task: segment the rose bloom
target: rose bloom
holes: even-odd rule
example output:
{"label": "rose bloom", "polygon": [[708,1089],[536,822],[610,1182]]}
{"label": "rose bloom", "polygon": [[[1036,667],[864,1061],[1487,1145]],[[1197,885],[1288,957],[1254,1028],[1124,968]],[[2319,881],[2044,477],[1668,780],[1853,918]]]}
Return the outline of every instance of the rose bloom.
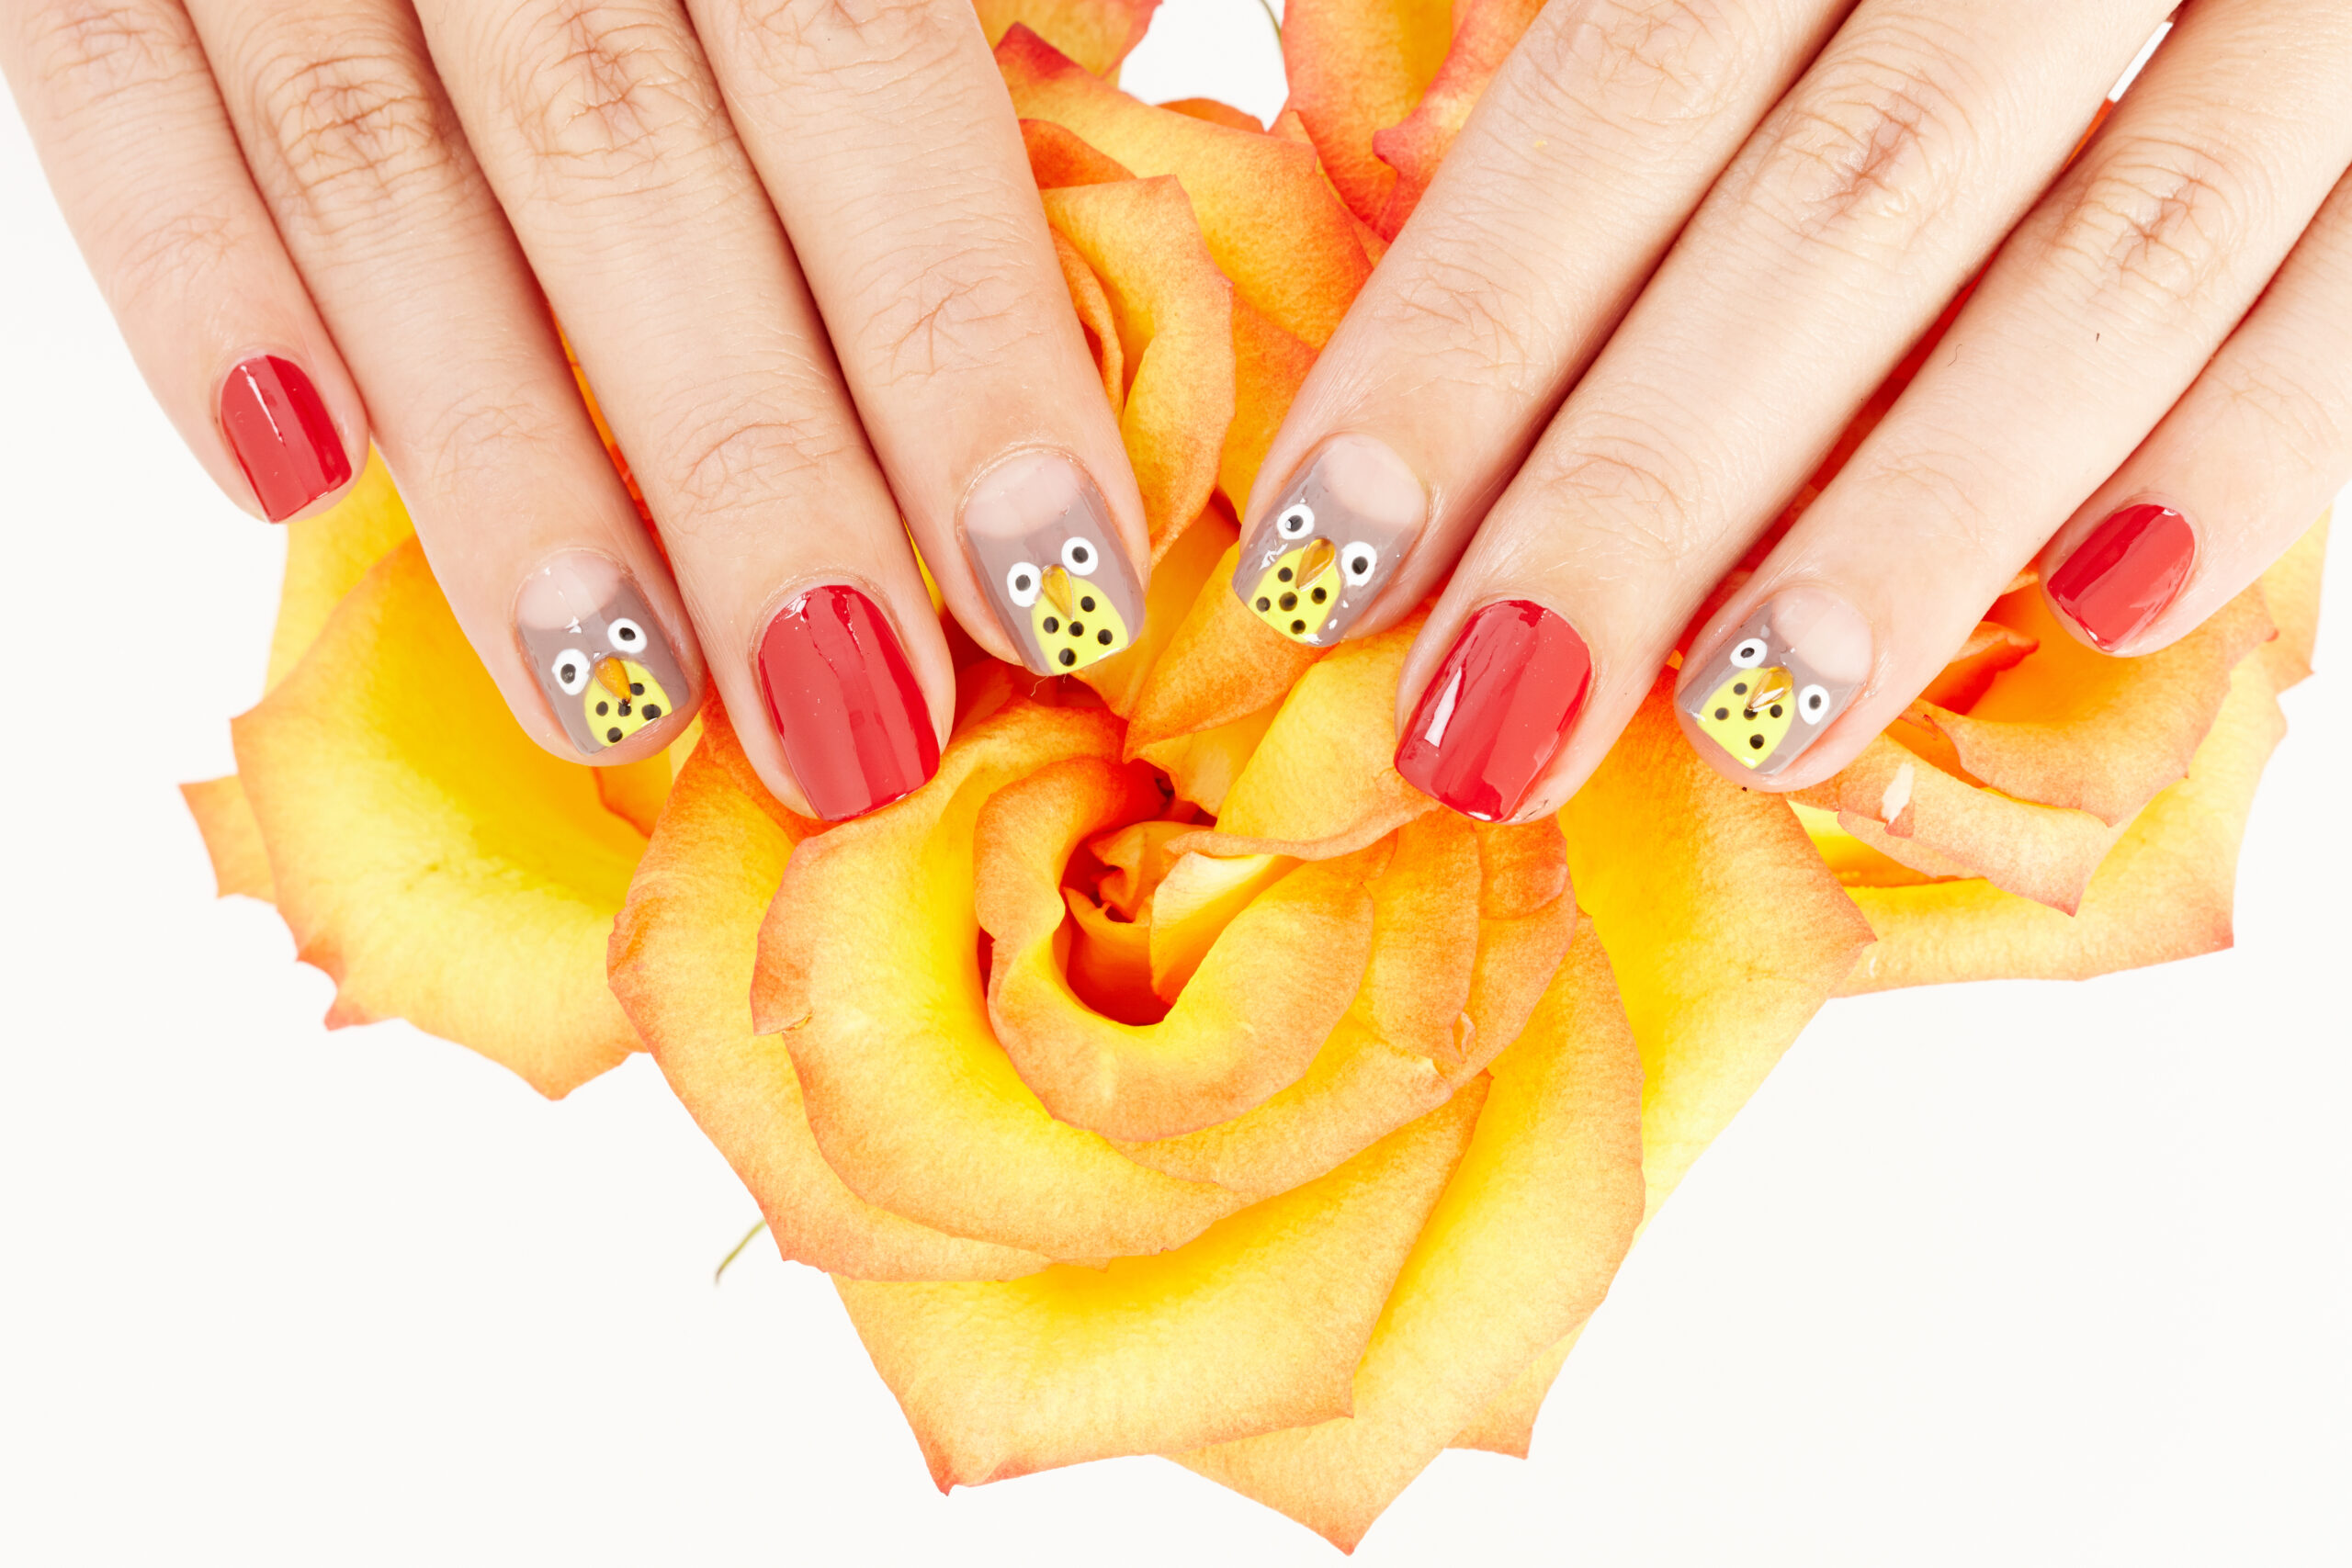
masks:
{"label": "rose bloom", "polygon": [[337,990],[331,1023],[401,1017],[491,1056],[555,1097],[644,1049],[755,1197],[782,1256],[828,1271],[943,1489],[1114,1455],[1164,1453],[1347,1546],[1448,1445],[1523,1454],[1539,1404],[1639,1229],[1826,999],[1855,991],[1998,976],[2083,976],[2227,946],[2235,855],[2259,772],[2283,728],[2276,694],[2309,671],[2323,529],[2198,633],[2148,659],[2104,659],[2052,626],[2030,577],[2013,583],[1933,687],[1844,773],[1791,798],[1743,791],[1699,761],[1669,716],[1671,672],[1557,822],[1484,827],[1434,807],[1391,770],[1396,677],[1419,620],[1319,654],[1269,632],[1229,593],[1238,511],[1292,393],[1534,6],[1496,0],[1372,36],[1363,6],[1291,6],[1292,104],[1269,129],[1215,102],[1148,107],[1113,85],[1156,0],[982,0],[1070,288],[1144,491],[1156,563],[1143,638],[1078,677],[1045,682],[962,648],[957,724],[933,784],[874,816],[827,829],[785,811],[759,785],[717,700],[666,757],[594,770],[547,754],[518,729],[454,623],[379,463],[334,513],[295,525],[265,699],[233,723],[238,774],[187,787],[224,891],[269,899]]}

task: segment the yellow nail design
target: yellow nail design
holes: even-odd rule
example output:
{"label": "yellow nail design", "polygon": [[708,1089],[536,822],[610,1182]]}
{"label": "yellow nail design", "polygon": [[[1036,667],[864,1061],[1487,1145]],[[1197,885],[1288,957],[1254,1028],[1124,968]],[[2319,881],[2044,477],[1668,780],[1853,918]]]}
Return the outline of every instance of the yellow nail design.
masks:
{"label": "yellow nail design", "polygon": [[1696,720],[1701,729],[1728,754],[1751,769],[1770,758],[1787,734],[1792,722],[1796,694],[1795,682],[1788,669],[1737,670],[1710,695]]}
{"label": "yellow nail design", "polygon": [[670,711],[672,704],[664,689],[644,665],[607,654],[598,660],[582,704],[590,733],[605,745],[616,744]]}
{"label": "yellow nail design", "polygon": [[1057,563],[1046,569],[1031,614],[1036,643],[1054,670],[1065,672],[1080,669],[1121,651],[1129,644],[1129,631],[1110,599],[1090,581],[1074,577]]}
{"label": "yellow nail design", "polygon": [[1250,602],[1257,615],[1272,628],[1296,640],[1312,637],[1321,629],[1340,594],[1340,578],[1338,550],[1329,540],[1317,536],[1299,548],[1282,555],[1260,581]]}

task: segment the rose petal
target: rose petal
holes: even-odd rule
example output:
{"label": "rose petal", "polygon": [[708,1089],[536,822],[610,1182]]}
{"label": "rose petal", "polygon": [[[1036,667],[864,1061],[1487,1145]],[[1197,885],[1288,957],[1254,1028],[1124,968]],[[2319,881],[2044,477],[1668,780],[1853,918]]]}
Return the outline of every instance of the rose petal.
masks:
{"label": "rose petal", "polygon": [[1232,129],[1258,134],[1264,134],[1265,127],[1258,118],[1242,110],[1212,98],[1192,97],[1163,102],[1158,107]]}
{"label": "rose petal", "polygon": [[2018,976],[2078,978],[2213,951],[2230,946],[2236,855],[2262,767],[2285,728],[2268,664],[2250,657],[2234,672],[2229,694],[2183,781],[2160,793],[2123,832],[2096,872],[2072,917],[1977,880],[1849,890],[1880,937],[1845,988],[1856,992],[1976,978]]}
{"label": "rose petal", "polygon": [[1117,723],[1102,710],[1054,709],[1017,701],[954,738],[932,783],[893,806],[808,840],[796,848],[762,929],[752,996],[755,1027],[782,1034],[797,1072],[810,1126],[828,1162],[860,1198],[935,1229],[1064,1258],[1140,1255],[1178,1246],[1239,1205],[1233,1194],[1142,1170],[1095,1134],[1054,1120],[1022,1080],[991,1032],[976,955],[979,931],[972,907],[974,822],[989,795],[1070,756],[1114,757]]}
{"label": "rose petal", "polygon": [[1208,257],[1183,190],[1173,179],[1162,177],[1053,189],[1041,193],[1048,220],[1081,255],[1104,288],[1130,372],[1120,429],[1143,494],[1155,559],[1164,553],[1208,503],[1235,403],[1230,286]]}
{"label": "rose petal", "polygon": [[1439,69],[1409,116],[1372,136],[1374,155],[1398,173],[1374,225],[1382,235],[1393,239],[1414,210],[1442,159],[1479,97],[1542,7],[1545,0],[1453,0],[1451,45]]}
{"label": "rose petal", "polygon": [[[1164,1020],[1143,1027],[1118,1022],[1091,1010],[1071,991],[1056,953],[1066,908],[1058,884],[1062,867],[1082,839],[1159,808],[1164,803],[1149,773],[1141,766],[1080,758],[1054,765],[998,792],[979,814],[974,840],[974,902],[980,926],[994,938],[988,1006],[998,1041],[1028,1087],[1058,1120],[1116,1138],[1151,1138],[1186,1132],[1238,1115],[1299,1077],[1356,992],[1370,944],[1372,911],[1361,868],[1345,863],[1303,867],[1240,904],[1181,995],[1155,986],[1173,1005]],[[1173,879],[1157,896],[1166,902]]]}
{"label": "rose petal", "polygon": [[1078,928],[1071,940],[1068,969],[1071,987],[1085,1003],[1108,1017],[1128,1023],[1155,1023],[1167,1014],[1167,1003],[1152,989],[1147,927],[1115,918],[1102,907],[1075,890],[1064,888],[1064,897]]}
{"label": "rose petal", "polygon": [[265,689],[275,687],[290,672],[323,630],[338,605],[379,561],[413,536],[413,527],[379,455],[371,447],[362,474],[343,500],[324,513],[284,525],[288,546],[285,572],[268,660]]}
{"label": "rose petal", "polygon": [[1641,1064],[1599,943],[1587,936],[1574,944],[1525,1033],[1487,1069],[1493,1082],[1475,1134],[1396,1280],[1354,1377],[1351,1415],[1179,1455],[1186,1466],[1279,1509],[1350,1551],[1390,1502],[1532,1359],[1579,1326],[1602,1298],[1644,1213]]}
{"label": "rose petal", "polygon": [[302,660],[261,704],[232,725],[243,788],[268,849],[277,902],[303,956],[338,982],[331,1025],[399,1016],[507,1065],[545,1094],[559,1096],[618,1062],[638,1042],[604,980],[604,948],[645,840],[602,803],[591,769],[559,761],[521,732],[452,616],[413,539],[382,559],[344,600]]}
{"label": "rose petal", "polygon": [[1962,648],[1920,694],[1920,701],[1962,714],[1973,707],[1999,673],[2013,667],[2039,649],[2039,639],[2017,629],[1990,620],[1981,622]]}
{"label": "rose petal", "polygon": [[1133,173],[1063,126],[1050,121],[1024,118],[1019,121],[1034,178],[1040,189],[1132,180]]}
{"label": "rose petal", "polygon": [[1291,100],[1334,185],[1354,215],[1375,227],[1398,176],[1374,154],[1374,136],[1408,118],[1437,75],[1452,44],[1452,5],[1446,0],[1289,0],[1283,14],[1283,48]]}
{"label": "rose petal", "polygon": [[1482,1095],[1474,1088],[1320,1179],[1223,1220],[1181,1249],[1158,1258],[1115,1259],[1101,1271],[1063,1265],[1005,1285],[839,1283],[842,1296],[876,1368],[899,1401],[938,1485],[973,1484],[1113,1455],[1174,1450],[1345,1413],[1352,1372],[1416,1235],[1469,1140]]}
{"label": "rose petal", "polygon": [[2265,572],[2259,581],[2269,615],[2279,634],[2260,651],[2278,690],[2283,692],[2310,675],[2316,636],[2330,515],[2325,513]]}
{"label": "rose petal", "polygon": [[1187,610],[1211,579],[1220,558],[1234,547],[1238,530],[1214,501],[1155,562],[1147,590],[1144,623],[1140,636],[1125,650],[1079,671],[1075,678],[1093,689],[1112,711],[1124,716],[1135,712],[1154,669],[1170,646]]}
{"label": "rose petal", "polygon": [[1160,0],[973,0],[985,34],[993,49],[1014,25],[1028,29],[1091,74],[1114,80],[1120,63],[1143,38]]}
{"label": "rose petal", "polygon": [[[1207,575],[1169,641],[1165,653],[1152,665],[1135,705],[1125,746],[1127,757],[1145,756],[1171,773],[1175,770],[1154,751],[1165,741],[1205,733],[1262,714],[1271,725],[1272,711],[1322,652],[1295,644],[1265,626],[1243,605],[1228,586],[1238,555],[1238,545],[1227,551]],[[1188,793],[1183,796],[1216,809],[1208,801]]]}
{"label": "rose petal", "polygon": [[241,895],[269,902],[274,896],[266,849],[238,776],[232,775],[180,785],[182,795],[198,825],[215,874],[217,897]]}
{"label": "rose petal", "polygon": [[1115,417],[1123,410],[1125,394],[1125,354],[1106,292],[1082,255],[1062,234],[1049,228],[1048,231],[1088,346],[1098,367],[1107,398]]}
{"label": "rose petal", "polygon": [[1058,122],[1139,176],[1175,175],[1189,194],[1209,254],[1241,297],[1285,330],[1318,347],[1327,340],[1371,269],[1342,208],[1330,195],[1309,152],[1279,138],[1235,130],[1143,103],[1089,74],[1024,28],[1014,27],[1000,42],[996,57],[1020,118]]}
{"label": "rose petal", "polygon": [[820,827],[778,807],[752,772],[725,715],[714,701],[703,708],[707,742],[687,759],[628,893],[610,942],[610,984],[676,1094],[757,1200],[781,1256],[845,1277],[876,1279],[1007,1279],[1032,1272],[1049,1261],[1041,1255],[945,1235],[865,1202],[851,1192],[824,1161],[808,1124],[790,1056],[781,1043],[755,1034],[750,1001],[760,927],[793,846]]}
{"label": "rose petal", "polygon": [[1315,357],[1315,349],[1243,300],[1236,300],[1233,322],[1236,360],[1236,412],[1220,458],[1218,488],[1237,514],[1245,510],[1263,458]]}

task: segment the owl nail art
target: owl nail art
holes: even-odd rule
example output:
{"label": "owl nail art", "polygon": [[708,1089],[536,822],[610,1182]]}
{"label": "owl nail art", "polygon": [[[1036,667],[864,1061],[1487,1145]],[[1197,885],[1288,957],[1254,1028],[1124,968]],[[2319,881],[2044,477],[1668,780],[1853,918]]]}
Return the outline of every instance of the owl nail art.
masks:
{"label": "owl nail art", "polygon": [[1421,528],[1427,503],[1418,480],[1387,446],[1365,437],[1341,437],[1328,446],[1282,498],[1279,507],[1242,552],[1233,581],[1234,591],[1259,619],[1295,642],[1319,647],[1336,644],[1385,586]]}
{"label": "owl nail art", "polygon": [[583,755],[592,755],[620,742],[673,712],[688,687],[641,594],[617,564],[601,556],[575,552],[551,559],[528,578],[517,596],[517,634],[543,692],[567,733]]}
{"label": "owl nail art", "polygon": [[992,609],[1033,671],[1048,674],[1069,674],[1128,648],[1143,623],[1143,593],[1098,492],[1069,459],[1051,453],[1026,453],[1007,461],[982,478],[964,511],[967,551]]}
{"label": "owl nail art", "polygon": [[1775,598],[1741,626],[1725,649],[1680,692],[1679,705],[1696,729],[1727,755],[1762,777],[1775,776],[1803,754],[1860,690],[1870,672],[1872,641],[1867,621],[1842,601],[1820,589],[1798,587]]}

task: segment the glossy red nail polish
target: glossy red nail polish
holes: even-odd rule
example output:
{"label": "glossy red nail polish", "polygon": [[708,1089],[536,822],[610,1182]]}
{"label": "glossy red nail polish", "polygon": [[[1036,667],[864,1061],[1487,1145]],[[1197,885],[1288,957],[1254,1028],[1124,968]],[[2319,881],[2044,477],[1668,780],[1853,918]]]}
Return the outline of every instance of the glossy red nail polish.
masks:
{"label": "glossy red nail polish", "polygon": [[273,522],[283,521],[349,481],[353,470],[338,433],[312,381],[298,365],[275,355],[254,355],[232,367],[220,394],[220,414],[222,429],[266,515]]}
{"label": "glossy red nail polish", "polygon": [[2154,502],[2124,507],[2109,517],[2072,553],[2049,580],[2049,597],[2103,650],[2112,650],[2143,632],[2172,602],[2188,577],[2197,549],[2194,531],[2183,513]]}
{"label": "glossy red nail polish", "polygon": [[1530,786],[1558,749],[1584,704],[1590,683],[1590,653],[1585,642],[1566,620],[1531,602],[1509,601],[1485,606],[1471,616],[1424,692],[1396,753],[1395,767],[1414,786],[1464,815],[1484,821],[1502,820],[1519,809]]}
{"label": "glossy red nail polish", "polygon": [[929,780],[936,771],[940,750],[923,695],[886,616],[869,598],[847,585],[823,585],[795,597],[776,614],[763,636],[756,659],[766,705],[795,776],[817,814],[829,821],[856,817],[906,795]]}

